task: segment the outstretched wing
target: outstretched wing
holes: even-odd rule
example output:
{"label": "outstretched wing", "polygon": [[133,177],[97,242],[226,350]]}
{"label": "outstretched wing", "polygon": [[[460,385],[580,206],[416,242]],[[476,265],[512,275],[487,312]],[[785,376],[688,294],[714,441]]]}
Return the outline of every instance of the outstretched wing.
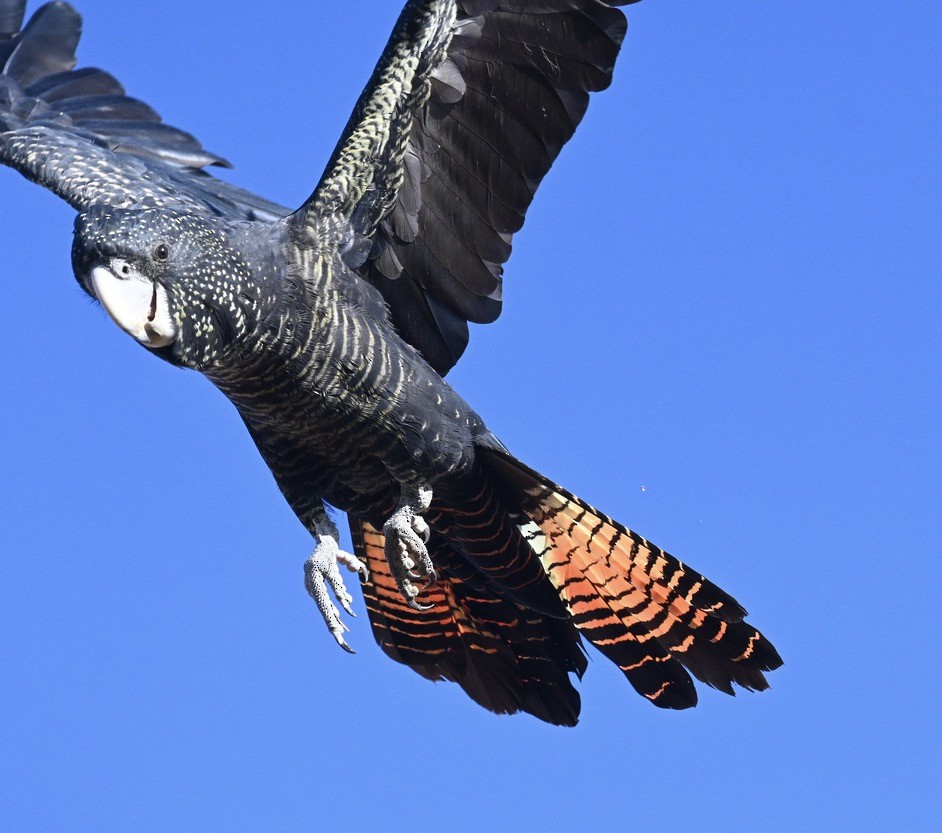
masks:
{"label": "outstretched wing", "polygon": [[69,4],[54,1],[41,7],[21,29],[26,0],[0,0],[0,162],[16,169],[26,177],[46,187],[80,210],[95,202],[121,207],[146,204],[239,217],[271,220],[289,213],[284,208],[215,178],[202,169],[209,165],[229,165],[220,157],[205,150],[193,136],[163,123],[150,106],[126,95],[120,83],[107,72],[93,68],[76,69],[75,50],[81,34],[81,18]]}
{"label": "outstretched wing", "polygon": [[461,355],[468,341],[468,322],[488,323],[500,313],[502,266],[510,256],[512,235],[520,229],[535,190],[586,111],[590,92],[607,88],[626,27],[624,15],[614,7],[635,1],[629,0],[409,0],[315,192],[291,220],[301,236],[335,233],[348,266],[384,294],[396,329],[441,373],[447,372]]}

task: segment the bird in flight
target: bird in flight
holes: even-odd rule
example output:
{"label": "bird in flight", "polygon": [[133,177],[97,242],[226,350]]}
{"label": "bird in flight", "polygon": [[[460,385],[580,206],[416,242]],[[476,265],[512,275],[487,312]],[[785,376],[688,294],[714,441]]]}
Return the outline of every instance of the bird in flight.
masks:
{"label": "bird in flight", "polygon": [[[353,614],[341,567],[359,576],[374,636],[385,653],[428,679],[456,681],[477,703],[497,713],[527,712],[553,724],[575,725],[581,702],[571,680],[587,669],[583,637],[621,669],[634,689],[657,706],[681,710],[697,703],[691,675],[722,691],[768,688],[764,673],[782,665],[774,646],[745,620],[745,608],[705,577],[516,459],[444,378],[466,349],[469,322],[489,323],[500,315],[502,268],[538,185],[586,112],[590,93],[607,88],[626,29],[621,0],[408,0],[313,194],[294,212],[211,175],[206,168],[228,164],[187,133],[168,125],[103,69],[74,67],[82,19],[66,2],[44,4],[24,25],[25,0],[0,0],[0,161],[64,198],[77,212],[71,261],[76,280],[121,329],[158,358],[202,373],[234,404],[288,503],[317,542],[304,565],[304,583],[337,643],[349,651],[340,609]],[[343,552],[328,505],[347,512],[355,552]]]}

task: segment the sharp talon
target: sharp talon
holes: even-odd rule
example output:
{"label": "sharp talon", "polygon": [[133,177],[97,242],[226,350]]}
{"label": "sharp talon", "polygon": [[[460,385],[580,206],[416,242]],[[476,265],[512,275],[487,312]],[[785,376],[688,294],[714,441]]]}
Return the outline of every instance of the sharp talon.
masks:
{"label": "sharp talon", "polygon": [[420,575],[413,572],[408,573],[409,577],[418,580],[424,580],[421,590],[418,592],[422,592],[436,583],[438,579],[437,573],[433,567],[426,573]]}
{"label": "sharp talon", "polygon": [[337,641],[339,646],[346,652],[350,654],[354,654],[357,652],[341,637],[337,637]]}
{"label": "sharp talon", "polygon": [[413,598],[408,601],[409,606],[414,609],[420,611],[426,611],[431,609],[433,605],[429,604],[427,605],[418,603]]}
{"label": "sharp talon", "polygon": [[338,645],[345,651],[352,654],[356,653],[349,645],[343,637],[343,631],[348,630],[338,619],[338,627],[332,627],[330,630],[331,634],[335,639]]}

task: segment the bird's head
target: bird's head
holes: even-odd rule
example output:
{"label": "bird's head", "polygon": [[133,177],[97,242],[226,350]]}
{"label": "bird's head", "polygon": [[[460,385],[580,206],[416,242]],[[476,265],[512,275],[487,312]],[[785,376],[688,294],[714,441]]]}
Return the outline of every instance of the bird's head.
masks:
{"label": "bird's head", "polygon": [[251,290],[251,271],[231,239],[230,230],[224,221],[163,209],[119,209],[94,205],[76,218],[72,257],[74,274],[82,287],[102,305],[114,322],[137,341],[173,364],[204,368],[218,360],[247,324],[256,298]]}

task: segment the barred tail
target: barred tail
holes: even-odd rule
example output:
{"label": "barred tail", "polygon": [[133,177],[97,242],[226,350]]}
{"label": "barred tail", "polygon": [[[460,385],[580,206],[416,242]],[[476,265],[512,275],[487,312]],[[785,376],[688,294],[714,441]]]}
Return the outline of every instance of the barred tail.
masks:
{"label": "barred tail", "polygon": [[689,567],[500,450],[479,449],[486,466],[492,474],[506,507],[518,515],[521,529],[559,593],[581,633],[620,668],[637,691],[659,707],[679,709],[695,706],[698,697],[687,670],[702,682],[733,695],[733,682],[751,691],[769,688],[763,672],[778,668],[783,662],[772,644],[755,628],[743,621],[746,611],[731,596]]}
{"label": "barred tail", "polygon": [[389,657],[408,666],[428,680],[457,682],[474,701],[499,715],[525,711],[551,724],[575,726],[580,710],[580,697],[570,681],[570,672],[582,678],[587,660],[579,645],[578,635],[568,620],[550,619],[497,594],[466,560],[435,536],[430,543],[440,579],[420,594],[421,611],[409,606],[400,594],[384,557],[384,534],[369,523],[350,516],[350,525],[356,553],[367,565],[370,575],[361,585],[376,642]]}
{"label": "barred tail", "polygon": [[697,694],[688,671],[706,684],[733,695],[733,684],[758,691],[769,687],[763,673],[783,664],[776,650],[762,634],[743,621],[746,611],[728,594],[689,567],[533,471],[499,448],[479,447],[475,468],[457,481],[439,485],[426,518],[433,531],[428,547],[440,579],[416,598],[424,609],[411,608],[401,596],[385,560],[383,534],[367,520],[349,517],[356,551],[371,572],[362,585],[374,636],[385,653],[428,679],[456,681],[477,703],[499,714],[525,711],[554,724],[575,725],[581,703],[569,675],[582,676],[586,666],[580,633],[620,668],[636,690],[660,708],[684,709],[696,705]]}

